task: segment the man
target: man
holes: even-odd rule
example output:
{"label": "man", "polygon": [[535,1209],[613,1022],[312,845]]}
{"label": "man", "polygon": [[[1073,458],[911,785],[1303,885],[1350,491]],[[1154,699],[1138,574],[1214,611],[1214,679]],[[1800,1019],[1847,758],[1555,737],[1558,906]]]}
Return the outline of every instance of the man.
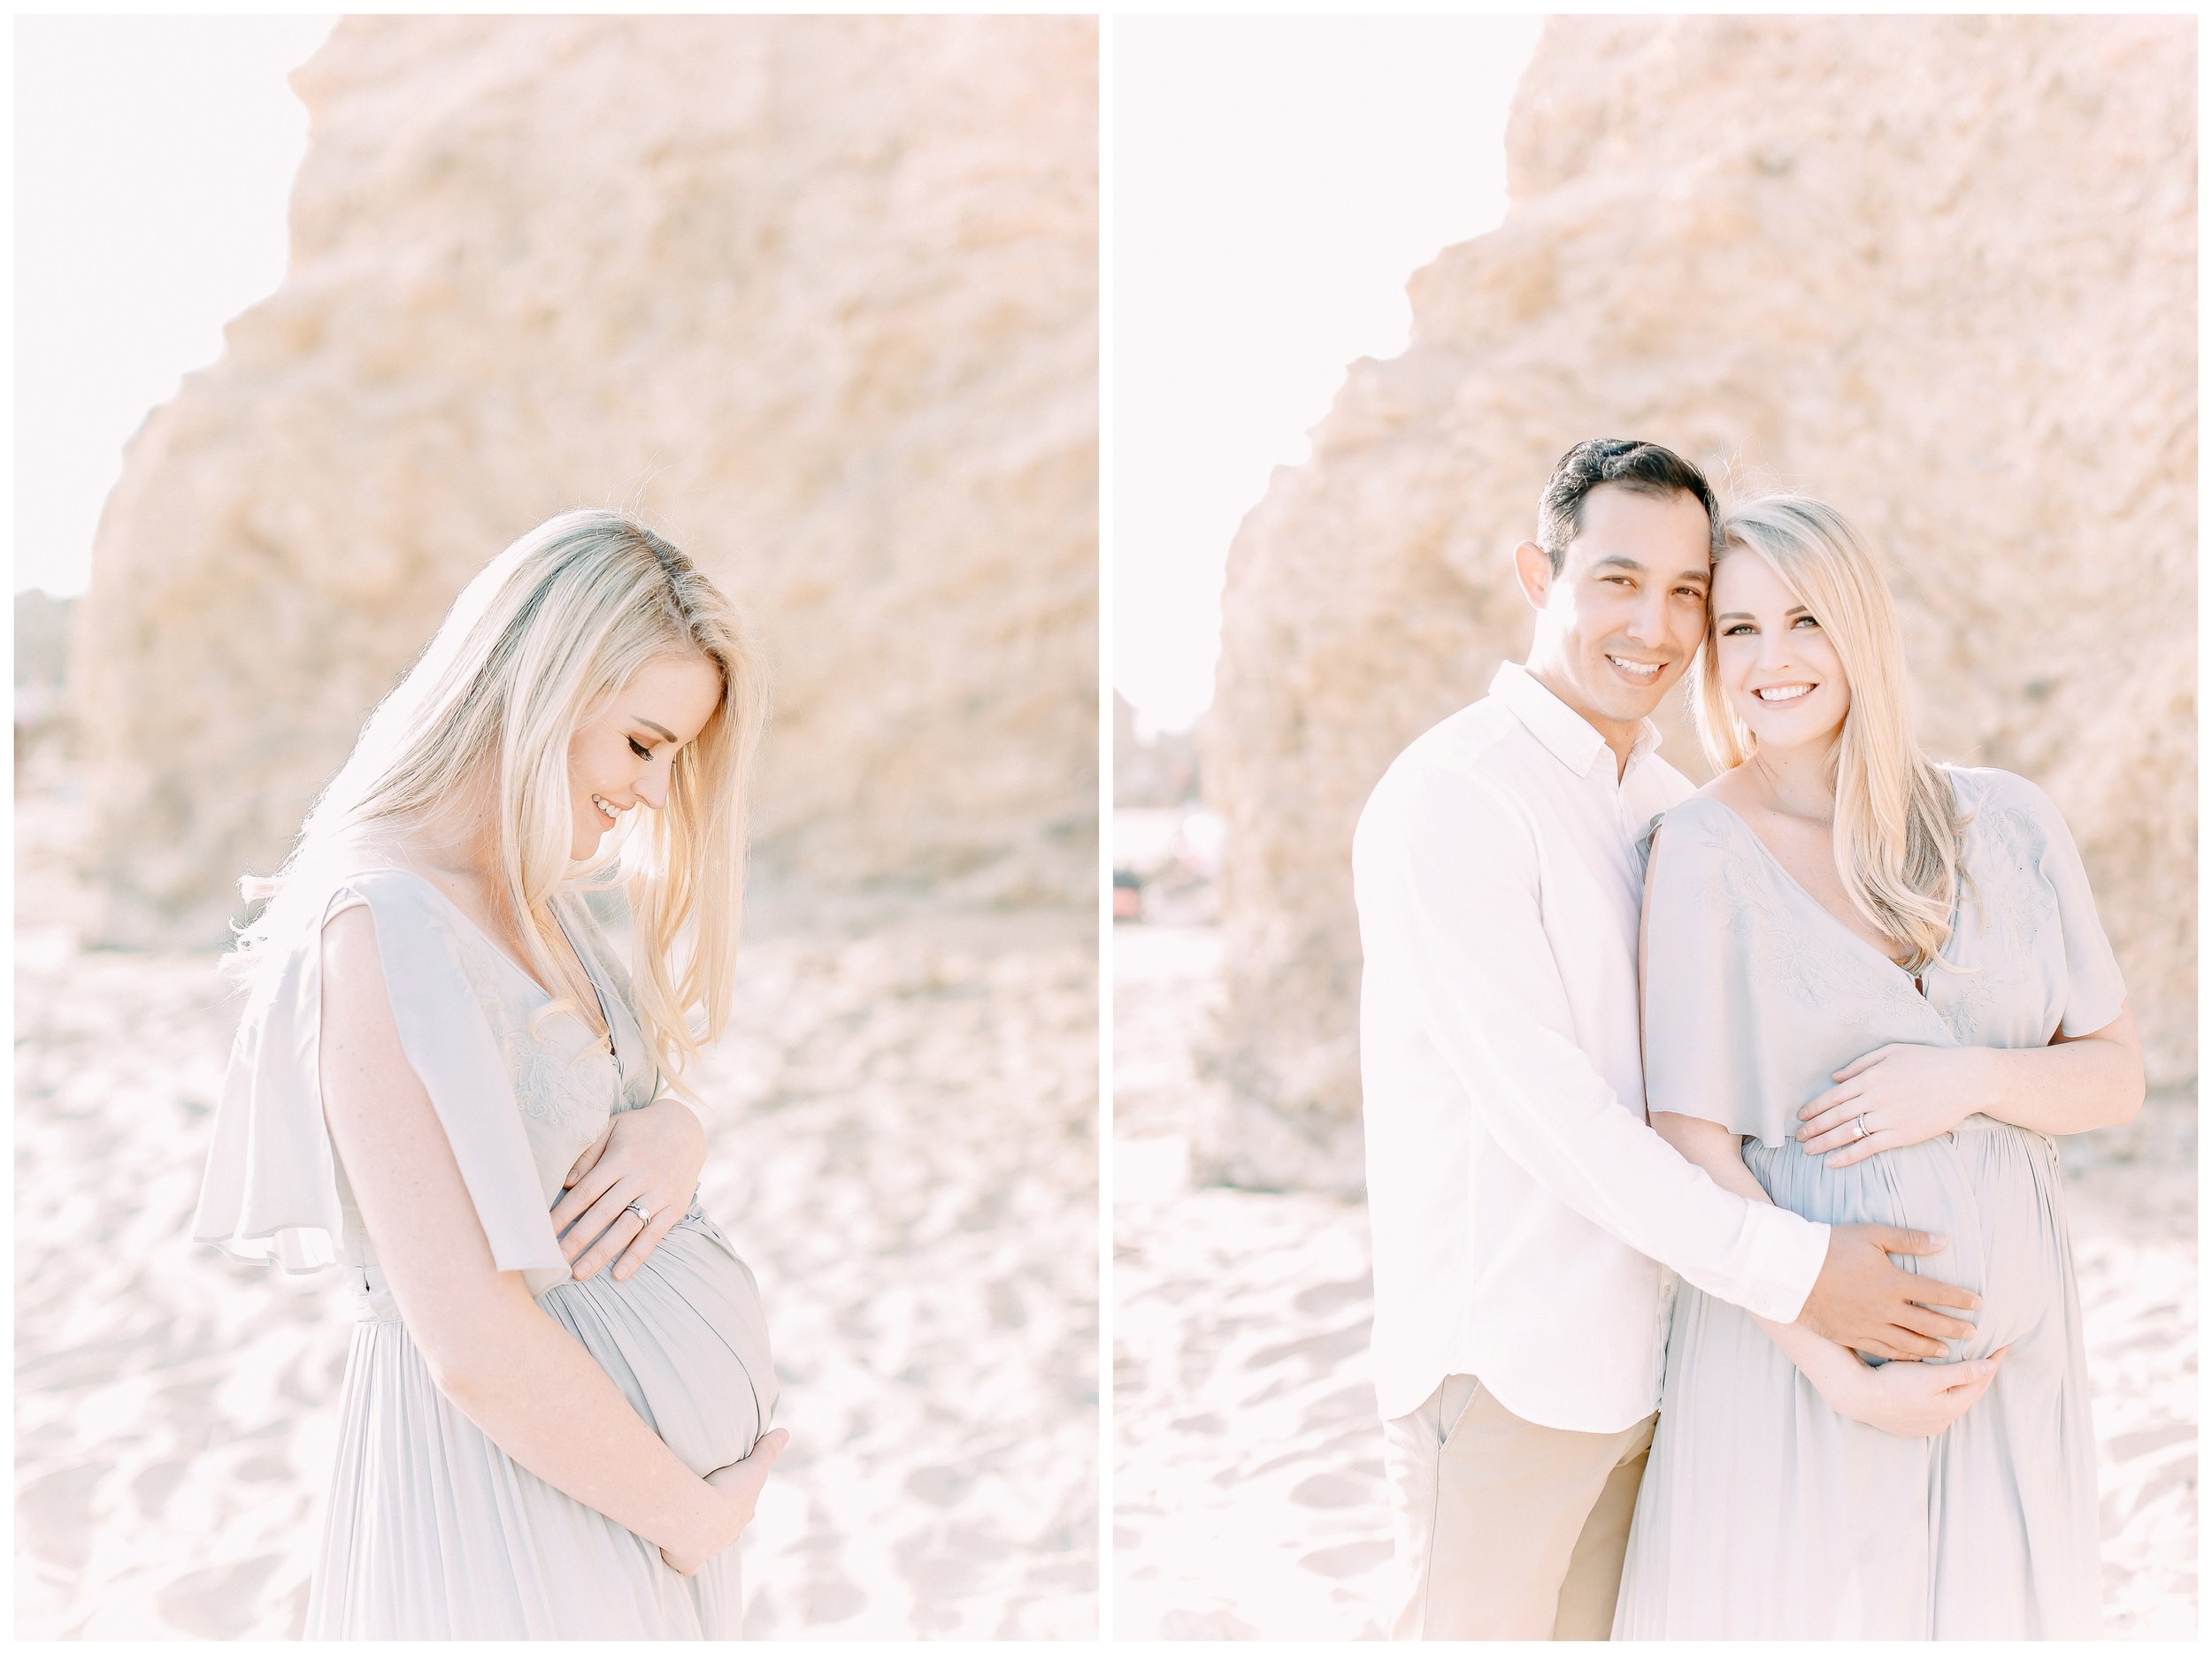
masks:
{"label": "man", "polygon": [[1363,942],[1362,1064],[1376,1299],[1373,1349],[1405,1596],[1392,1631],[1399,1637],[1606,1637],[1637,1488],[1656,1417],[1673,1274],[1722,1299],[1880,1356],[1937,1356],[1971,1329],[1930,1306],[1976,1307],[1974,1294],[1898,1269],[1886,1254],[1934,1253],[1942,1240],[1883,1226],[1825,1226],[1720,1190],[1647,1125],[1640,1061],[1637,956],[1643,831],[1692,787],[1658,756],[1650,714],[1688,667],[1705,633],[1713,495],[1698,469],[1653,443],[1603,439],[1579,444],[1558,463],[1540,502],[1538,538],[1515,548],[1516,574],[1538,620],[1526,665],[1502,664],[1486,697],[1432,727],[1399,755],[1369,799],[1356,836],[1353,865]]}

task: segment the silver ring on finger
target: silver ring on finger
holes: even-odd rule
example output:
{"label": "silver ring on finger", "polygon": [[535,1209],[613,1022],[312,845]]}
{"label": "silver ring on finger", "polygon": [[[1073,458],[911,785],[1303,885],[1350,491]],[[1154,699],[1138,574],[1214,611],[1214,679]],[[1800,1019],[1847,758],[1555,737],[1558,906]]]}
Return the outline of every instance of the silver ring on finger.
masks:
{"label": "silver ring on finger", "polygon": [[649,1223],[652,1212],[642,1205],[641,1200],[634,1200],[626,1206],[625,1210],[634,1214],[644,1223]]}
{"label": "silver ring on finger", "polygon": [[1866,1115],[1863,1111],[1855,1119],[1856,1139],[1863,1139],[1870,1135]]}

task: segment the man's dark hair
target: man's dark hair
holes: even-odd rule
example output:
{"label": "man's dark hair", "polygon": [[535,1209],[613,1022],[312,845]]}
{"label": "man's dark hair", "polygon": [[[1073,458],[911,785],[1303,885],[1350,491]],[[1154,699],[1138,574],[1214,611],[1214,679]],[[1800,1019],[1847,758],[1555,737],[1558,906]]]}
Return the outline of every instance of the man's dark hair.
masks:
{"label": "man's dark hair", "polygon": [[1610,484],[1656,496],[1686,492],[1704,508],[1709,525],[1717,516],[1716,497],[1700,469],[1663,447],[1638,440],[1594,439],[1575,445],[1556,464],[1540,498],[1537,540],[1548,554],[1554,575],[1563,569],[1567,548],[1578,531],[1581,505],[1590,492],[1601,484]]}

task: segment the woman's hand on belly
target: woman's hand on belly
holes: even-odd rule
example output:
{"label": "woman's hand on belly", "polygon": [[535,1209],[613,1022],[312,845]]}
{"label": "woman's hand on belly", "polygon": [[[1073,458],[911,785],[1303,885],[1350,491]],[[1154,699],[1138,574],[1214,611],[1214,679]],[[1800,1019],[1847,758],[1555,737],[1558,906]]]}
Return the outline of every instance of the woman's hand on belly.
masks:
{"label": "woman's hand on belly", "polygon": [[1986,1087],[1988,1053],[1978,1047],[1947,1048],[1909,1044],[1890,1044],[1864,1054],[1831,1076],[1837,1084],[1800,1108],[1798,1138],[1805,1153],[1827,1155],[1830,1168],[1844,1168],[1882,1151],[1911,1145],[1945,1134],[1978,1109]]}
{"label": "woman's hand on belly", "polygon": [[717,1491],[726,1506],[726,1537],[696,1553],[661,1548],[663,1560],[680,1574],[693,1575],[712,1557],[735,1542],[755,1515],[757,1501],[771,1469],[789,1442],[789,1431],[779,1428],[762,1437],[747,1459],[708,1473],[703,1480]]}
{"label": "woman's hand on belly", "polygon": [[1856,1373],[1820,1386],[1824,1399],[1840,1414],[1899,1437],[1922,1438],[1939,1435],[1984,1396],[2008,1352],[2001,1348],[1986,1358],[1940,1364],[1896,1360],[1871,1369],[1854,1360],[1850,1365]]}
{"label": "woman's hand on belly", "polygon": [[[615,1279],[625,1279],[638,1268],[688,1209],[705,1157],[705,1132],[696,1115],[675,1099],[664,1097],[641,1109],[616,1112],[606,1130],[580,1155],[568,1175],[566,1191],[551,1211],[552,1223],[574,1276],[580,1281],[613,1260]],[[628,1208],[634,1201],[651,1216],[644,1221]]]}

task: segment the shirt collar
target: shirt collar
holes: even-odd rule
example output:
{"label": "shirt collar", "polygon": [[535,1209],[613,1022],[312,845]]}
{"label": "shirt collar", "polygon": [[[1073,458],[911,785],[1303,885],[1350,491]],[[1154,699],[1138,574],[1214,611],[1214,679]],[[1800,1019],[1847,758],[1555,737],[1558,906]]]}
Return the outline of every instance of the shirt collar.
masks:
{"label": "shirt collar", "polygon": [[[1599,755],[1611,753],[1603,736],[1517,663],[1502,662],[1490,686],[1490,694],[1499,699],[1552,754],[1578,776],[1588,776]],[[1621,778],[1660,743],[1661,734],[1651,718],[1642,719],[1626,765],[1618,772]]]}

